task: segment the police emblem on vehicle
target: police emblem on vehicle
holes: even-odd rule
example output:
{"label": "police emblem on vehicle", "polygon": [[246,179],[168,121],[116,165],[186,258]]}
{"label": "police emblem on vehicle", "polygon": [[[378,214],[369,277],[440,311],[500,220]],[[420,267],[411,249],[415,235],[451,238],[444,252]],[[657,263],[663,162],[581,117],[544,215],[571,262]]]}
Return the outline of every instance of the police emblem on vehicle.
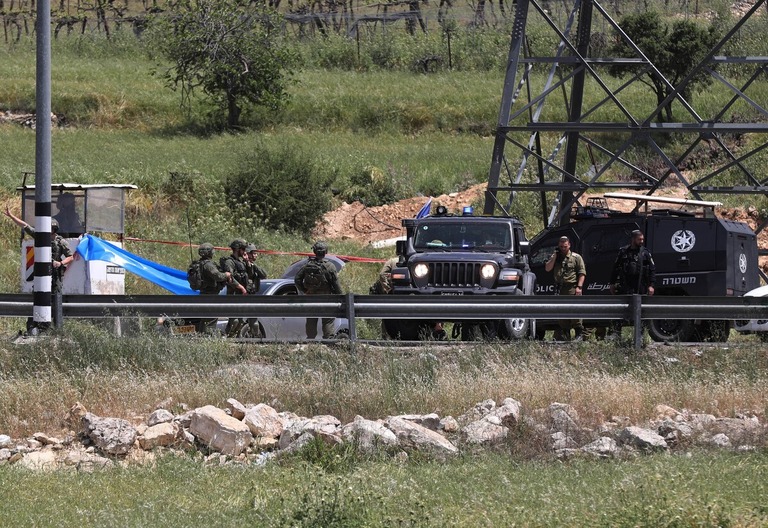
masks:
{"label": "police emblem on vehicle", "polygon": [[694,247],[696,239],[694,233],[688,230],[678,230],[672,235],[671,242],[672,247],[676,252],[683,253],[690,251]]}

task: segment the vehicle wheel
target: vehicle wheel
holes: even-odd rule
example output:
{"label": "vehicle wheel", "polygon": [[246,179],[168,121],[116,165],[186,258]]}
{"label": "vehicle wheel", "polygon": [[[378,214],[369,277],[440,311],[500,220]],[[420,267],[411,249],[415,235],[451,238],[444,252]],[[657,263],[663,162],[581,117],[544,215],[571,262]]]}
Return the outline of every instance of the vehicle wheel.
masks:
{"label": "vehicle wheel", "polygon": [[[247,323],[243,324],[239,331],[238,336],[240,338],[250,339],[251,338],[255,339],[264,338],[265,334],[264,328],[259,320],[257,321],[258,329],[258,333],[252,331],[251,326]],[[255,333],[258,335],[253,335]]]}
{"label": "vehicle wheel", "polygon": [[397,340],[413,341],[423,339],[431,334],[432,325],[427,322],[416,320],[403,320],[383,319],[383,325],[384,329],[389,338]]}
{"label": "vehicle wheel", "polygon": [[519,318],[514,319],[506,319],[500,322],[503,329],[502,335],[506,338],[514,340],[526,339],[531,337],[530,320]]}
{"label": "vehicle wheel", "polygon": [[696,329],[699,335],[700,341],[717,342],[727,342],[730,332],[730,325],[729,321],[723,320],[708,320],[699,324]]}
{"label": "vehicle wheel", "polygon": [[648,331],[652,340],[659,342],[684,342],[691,341],[694,337],[696,332],[693,322],[689,320],[683,320],[665,319],[663,320],[651,320],[648,324]]}

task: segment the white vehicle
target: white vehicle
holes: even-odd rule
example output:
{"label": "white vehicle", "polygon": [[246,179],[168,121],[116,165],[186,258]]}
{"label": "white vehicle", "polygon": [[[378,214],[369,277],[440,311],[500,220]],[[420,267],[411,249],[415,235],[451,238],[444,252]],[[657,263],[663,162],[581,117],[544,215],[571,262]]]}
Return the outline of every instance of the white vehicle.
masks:
{"label": "white vehicle", "polygon": [[[306,340],[305,319],[293,317],[259,317],[259,322],[262,336],[265,340],[286,341],[299,341]],[[290,265],[281,278],[261,280],[258,295],[300,295],[294,281],[294,277],[306,262],[306,258]],[[334,324],[334,336],[341,338],[348,336],[349,330],[348,320],[344,318],[336,318]],[[239,338],[252,338],[248,324],[243,324],[238,334]],[[338,272],[342,269],[345,261],[333,256],[325,257],[335,264]],[[223,317],[217,322],[217,327],[223,334],[227,325],[228,319]],[[318,328],[317,339],[322,339],[322,321],[318,319]],[[180,327],[176,327],[175,333],[187,333]],[[191,331],[195,331],[192,326]]]}
{"label": "white vehicle", "polygon": [[[768,319],[764,319],[758,320],[755,319],[751,320],[740,320],[734,321],[734,328],[739,332],[745,334],[757,334],[761,340],[768,341]],[[743,295],[746,297],[763,297],[768,296],[768,285],[753,289]]]}

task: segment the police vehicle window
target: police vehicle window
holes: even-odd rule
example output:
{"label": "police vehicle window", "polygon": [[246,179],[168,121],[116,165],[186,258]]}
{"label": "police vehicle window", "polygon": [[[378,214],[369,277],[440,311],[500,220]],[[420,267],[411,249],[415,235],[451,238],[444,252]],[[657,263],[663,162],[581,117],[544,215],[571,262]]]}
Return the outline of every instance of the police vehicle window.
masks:
{"label": "police vehicle window", "polygon": [[615,255],[619,248],[628,243],[628,232],[623,228],[618,229],[612,229],[592,234],[585,240],[584,249],[585,256],[594,255],[607,254]]}
{"label": "police vehicle window", "polygon": [[554,251],[558,248],[558,241],[559,240],[555,239],[542,245],[539,245],[537,249],[532,253],[530,257],[530,261],[531,265],[541,265],[545,264]]}

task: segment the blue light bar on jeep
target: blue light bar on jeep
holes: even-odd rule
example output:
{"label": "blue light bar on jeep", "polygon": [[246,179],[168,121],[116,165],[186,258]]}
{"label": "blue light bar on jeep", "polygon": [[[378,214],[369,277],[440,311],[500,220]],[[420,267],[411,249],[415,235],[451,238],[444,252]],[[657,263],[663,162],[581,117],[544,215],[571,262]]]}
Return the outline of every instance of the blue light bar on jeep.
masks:
{"label": "blue light bar on jeep", "polygon": [[472,206],[464,206],[462,210],[462,216],[473,216],[473,214],[474,210]]}

